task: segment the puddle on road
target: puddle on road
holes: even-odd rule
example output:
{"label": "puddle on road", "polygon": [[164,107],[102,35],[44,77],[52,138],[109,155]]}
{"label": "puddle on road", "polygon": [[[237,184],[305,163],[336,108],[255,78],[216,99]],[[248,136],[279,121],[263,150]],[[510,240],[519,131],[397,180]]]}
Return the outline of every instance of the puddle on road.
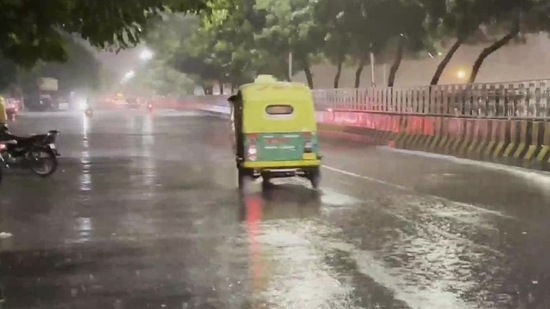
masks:
{"label": "puddle on road", "polygon": [[90,169],[91,169],[91,156],[89,148],[89,138],[88,140],[89,126],[90,126],[88,117],[82,115],[82,145],[83,149],[81,153],[81,157],[80,159],[82,166],[82,170],[79,183],[80,185],[80,191],[91,191],[92,187],[92,177]]}
{"label": "puddle on road", "polygon": [[508,220],[498,214],[480,211],[473,213],[460,206],[450,207],[446,201],[423,200],[409,195],[391,198],[383,204],[378,201],[365,202],[333,190],[323,188],[319,203],[323,212],[332,209],[344,209],[338,214],[327,212],[322,218],[318,216],[302,217],[267,217],[270,200],[263,200],[259,195],[250,206],[255,216],[248,216],[246,226],[250,245],[252,281],[257,282],[256,298],[273,308],[385,308],[418,308],[427,309],[480,307],[490,309],[513,303],[510,296],[502,292],[499,283],[506,281],[509,275],[501,254],[491,245],[482,245],[473,241],[469,234],[454,233],[444,220],[457,221],[462,227],[465,223],[475,231],[486,230],[493,237],[495,220]]}
{"label": "puddle on road", "polygon": [[348,195],[340,193],[328,188],[321,188],[322,195],[321,196],[321,201],[324,205],[329,206],[348,206],[350,207],[357,204],[362,202],[360,200]]}
{"label": "puddle on road", "polygon": [[76,218],[74,228],[75,232],[77,235],[76,240],[73,242],[79,243],[83,243],[89,241],[91,238],[93,229],[92,218],[80,217]]}

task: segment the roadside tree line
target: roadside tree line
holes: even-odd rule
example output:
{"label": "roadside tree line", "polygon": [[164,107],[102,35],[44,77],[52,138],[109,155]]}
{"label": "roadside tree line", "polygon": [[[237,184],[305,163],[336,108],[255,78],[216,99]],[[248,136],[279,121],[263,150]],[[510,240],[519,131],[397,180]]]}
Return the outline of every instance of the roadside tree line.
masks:
{"label": "roadside tree line", "polygon": [[[437,84],[442,73],[458,48],[465,44],[482,44],[486,46],[472,65],[469,81],[474,82],[484,60],[509,42],[527,34],[547,31],[550,24],[550,0],[149,0],[98,2],[94,0],[65,0],[45,1],[23,0],[19,1],[0,1],[0,58],[15,63],[19,68],[30,69],[41,63],[64,62],[69,61],[70,47],[66,39],[67,34],[79,36],[96,48],[115,51],[136,46],[144,38],[158,56],[156,63],[160,73],[164,66],[172,70],[165,78],[169,81],[187,85],[187,77],[182,78],[176,73],[185,73],[194,83],[207,86],[214,83],[237,85],[249,81],[260,72],[286,78],[298,71],[304,71],[309,83],[313,89],[312,65],[327,61],[338,67],[333,86],[338,87],[342,67],[347,64],[356,66],[356,86],[360,87],[362,70],[369,64],[371,53],[391,65],[387,85],[392,86],[403,58],[444,52],[441,62],[434,73],[430,84]],[[287,57],[290,52],[295,59],[292,73],[287,70]]]}
{"label": "roadside tree line", "polygon": [[149,46],[162,56],[165,64],[191,77],[195,82],[208,88],[214,83],[238,85],[251,80],[259,73],[272,74],[283,79],[289,79],[288,54],[293,53],[293,73],[304,71],[309,87],[314,88],[312,66],[317,63],[328,62],[336,66],[337,71],[334,77],[334,87],[338,89],[342,68],[346,65],[352,65],[356,67],[355,86],[360,88],[362,71],[370,63],[371,53],[377,58],[391,65],[386,84],[393,87],[401,62],[405,57],[418,58],[428,55],[441,55],[441,60],[429,83],[436,86],[447,65],[461,46],[467,44],[481,44],[486,46],[472,65],[468,82],[474,83],[485,59],[512,40],[524,40],[526,34],[547,31],[550,24],[550,0],[297,0],[214,0],[207,3],[208,10],[192,16],[166,15],[152,27],[153,29],[145,38]]}

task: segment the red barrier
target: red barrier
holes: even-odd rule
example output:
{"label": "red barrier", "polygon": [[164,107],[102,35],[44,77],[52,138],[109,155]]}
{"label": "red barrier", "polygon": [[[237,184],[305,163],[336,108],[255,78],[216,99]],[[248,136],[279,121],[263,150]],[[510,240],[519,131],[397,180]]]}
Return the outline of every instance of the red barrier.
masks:
{"label": "red barrier", "polygon": [[449,136],[454,137],[461,137],[464,135],[465,125],[465,119],[457,118],[452,118],[447,120],[447,132]]}
{"label": "red barrier", "polygon": [[499,142],[508,142],[508,133],[508,128],[509,122],[506,120],[492,120],[493,127],[491,133],[492,140]]}
{"label": "red barrier", "polygon": [[476,121],[475,119],[474,133],[473,135],[474,139],[479,140],[488,140],[490,136],[490,128],[489,121],[485,119],[477,119]]}

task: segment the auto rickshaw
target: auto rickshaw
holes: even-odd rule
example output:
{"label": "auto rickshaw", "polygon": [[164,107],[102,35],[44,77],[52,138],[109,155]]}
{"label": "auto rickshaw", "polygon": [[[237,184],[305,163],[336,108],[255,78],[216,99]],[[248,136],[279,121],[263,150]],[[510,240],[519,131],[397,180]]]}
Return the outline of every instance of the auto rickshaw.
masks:
{"label": "auto rickshaw", "polygon": [[260,75],[253,83],[242,85],[237,94],[230,97],[232,130],[234,134],[233,147],[236,158],[239,188],[243,187],[247,179],[255,179],[262,177],[264,184],[269,183],[271,178],[301,177],[309,179],[313,188],[317,188],[320,181],[321,156],[319,152],[318,136],[314,105],[311,91],[306,85],[299,83],[280,82],[268,75]]}

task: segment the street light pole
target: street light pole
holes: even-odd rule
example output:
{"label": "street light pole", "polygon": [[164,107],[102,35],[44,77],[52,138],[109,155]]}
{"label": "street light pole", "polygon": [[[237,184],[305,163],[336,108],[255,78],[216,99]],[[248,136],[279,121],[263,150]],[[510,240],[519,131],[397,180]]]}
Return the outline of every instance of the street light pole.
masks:
{"label": "street light pole", "polygon": [[293,56],[292,52],[289,52],[288,59],[288,73],[290,83],[292,81],[293,71]]}
{"label": "street light pole", "polygon": [[371,50],[370,54],[371,72],[371,76],[372,86],[374,87],[376,83],[375,82],[375,59],[374,54]]}

